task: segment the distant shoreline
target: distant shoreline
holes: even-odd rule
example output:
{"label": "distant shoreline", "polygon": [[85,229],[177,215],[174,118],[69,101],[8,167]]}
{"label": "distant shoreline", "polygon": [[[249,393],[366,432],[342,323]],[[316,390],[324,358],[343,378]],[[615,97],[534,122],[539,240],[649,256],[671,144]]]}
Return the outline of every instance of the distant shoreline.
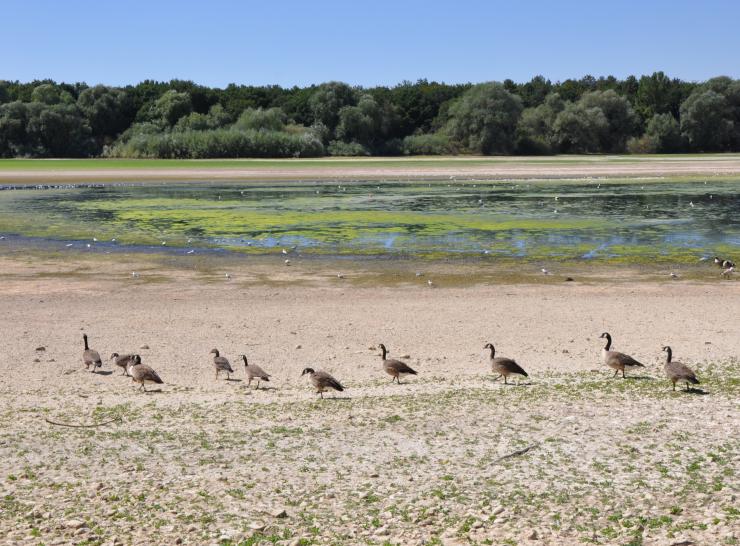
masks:
{"label": "distant shoreline", "polygon": [[33,185],[41,183],[64,183],[98,181],[102,183],[129,181],[201,181],[297,180],[414,179],[587,179],[592,178],[729,177],[740,177],[740,154],[710,154],[705,156],[689,155],[628,156],[557,156],[535,157],[482,157],[344,158],[305,160],[103,160],[0,160],[0,185]]}

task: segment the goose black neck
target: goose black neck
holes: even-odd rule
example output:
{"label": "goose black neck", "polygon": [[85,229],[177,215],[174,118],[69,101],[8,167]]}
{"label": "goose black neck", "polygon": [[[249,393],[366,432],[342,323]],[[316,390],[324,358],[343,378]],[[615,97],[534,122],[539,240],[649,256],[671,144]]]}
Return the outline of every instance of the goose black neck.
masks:
{"label": "goose black neck", "polygon": [[489,344],[490,354],[490,358],[494,358],[495,356],[495,346],[494,348],[493,344]]}
{"label": "goose black neck", "polygon": [[610,335],[608,334],[604,337],[606,337],[606,344],[604,348],[604,349],[608,351],[610,348],[612,343],[612,339]]}
{"label": "goose black neck", "polygon": [[671,363],[672,359],[672,350],[670,347],[666,347],[665,352],[666,350],[666,363]]}
{"label": "goose black neck", "polygon": [[248,366],[248,363],[246,355],[242,355],[242,356],[245,366]]}
{"label": "goose black neck", "polygon": [[380,346],[380,347],[382,351],[382,360],[386,360],[387,352],[386,347],[383,345]]}
{"label": "goose black neck", "polygon": [[88,342],[88,338],[86,334],[84,335],[83,336],[84,344],[84,348],[85,350],[89,350]]}
{"label": "goose black neck", "polygon": [[219,351],[217,350],[215,350],[213,351],[214,357],[219,357],[220,355]]}

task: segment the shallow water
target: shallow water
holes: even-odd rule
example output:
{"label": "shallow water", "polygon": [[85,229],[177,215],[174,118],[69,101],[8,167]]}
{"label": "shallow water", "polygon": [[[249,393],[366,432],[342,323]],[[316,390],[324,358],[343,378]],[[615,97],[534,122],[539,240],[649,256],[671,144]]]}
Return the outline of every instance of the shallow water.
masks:
{"label": "shallow water", "polygon": [[736,254],[740,248],[740,181],[716,181],[700,179],[692,181],[578,181],[364,182],[308,182],[152,184],[0,191],[0,233],[83,246],[133,249],[165,244],[185,252],[219,248],[253,253],[282,251],[339,255],[443,257],[453,255],[519,259],[579,259],[634,262],[653,260],[693,261],[702,256]]}

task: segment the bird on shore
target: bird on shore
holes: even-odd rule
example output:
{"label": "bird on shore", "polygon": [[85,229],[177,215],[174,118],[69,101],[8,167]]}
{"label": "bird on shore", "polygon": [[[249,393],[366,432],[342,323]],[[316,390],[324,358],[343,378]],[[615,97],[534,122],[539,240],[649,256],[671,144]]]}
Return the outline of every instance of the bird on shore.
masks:
{"label": "bird on shore", "polygon": [[256,388],[259,389],[260,383],[262,381],[269,382],[271,376],[265,372],[262,368],[256,365],[248,363],[247,356],[244,354],[240,355],[244,362],[246,374],[248,380],[247,387],[250,386],[253,379],[257,379],[257,384]]}
{"label": "bird on shore", "polygon": [[689,384],[698,384],[700,383],[692,369],[680,362],[672,361],[672,350],[670,346],[663,346],[662,349],[666,354],[666,361],[664,368],[666,374],[673,385],[673,390],[676,391],[676,382],[686,382],[686,391],[689,391]]}
{"label": "bird on shore", "polygon": [[730,261],[731,260],[722,259],[716,256],[715,256],[713,260],[715,264],[716,265],[721,268],[725,269],[737,267],[735,263]]}
{"label": "bird on shore", "polygon": [[603,332],[599,338],[602,339],[607,339],[606,343],[601,352],[604,363],[609,367],[615,370],[614,377],[616,377],[621,370],[622,374],[622,377],[625,378],[625,368],[643,367],[644,369],[645,366],[630,356],[620,352],[610,350],[612,342],[611,335],[607,332]]}
{"label": "bird on shore", "polygon": [[733,266],[734,267],[730,267],[722,271],[721,275],[724,277],[728,277],[729,278],[731,274],[735,271],[735,267]]}
{"label": "bird on shore", "polygon": [[215,348],[211,350],[210,354],[214,354],[213,361],[216,373],[216,379],[218,379],[219,372],[223,371],[227,373],[227,382],[230,378],[230,374],[234,372],[228,360],[224,357],[220,356],[219,350]]}
{"label": "bird on shore", "polygon": [[136,355],[132,354],[126,354],[120,355],[116,352],[111,354],[110,360],[114,360],[114,364],[122,369],[123,371],[122,375],[128,376],[128,370],[129,362],[133,362]]}
{"label": "bird on shore", "polygon": [[328,373],[320,370],[316,371],[312,368],[309,367],[304,369],[301,375],[308,375],[311,383],[316,389],[316,391],[323,400],[323,392],[329,389],[333,389],[340,392],[344,391],[344,387],[332,376]]}
{"label": "bird on shore", "polygon": [[129,361],[128,368],[129,375],[132,377],[132,381],[140,384],[140,389],[147,393],[145,385],[148,383],[151,384],[163,384],[163,380],[159,376],[150,366],[141,363],[141,357],[138,355],[133,355],[133,359]]}
{"label": "bird on shore", "polygon": [[379,348],[381,349],[382,353],[381,357],[383,370],[388,374],[392,376],[392,384],[394,380],[400,385],[400,376],[409,375],[417,375],[417,372],[410,367],[405,363],[399,360],[393,359],[386,359],[387,354],[387,350],[384,344],[379,344]]}
{"label": "bird on shore", "polygon": [[91,373],[95,373],[96,369],[102,367],[102,361],[99,353],[95,350],[89,348],[88,342],[88,338],[87,334],[83,334],[84,346],[83,357],[83,361],[87,369],[89,369],[91,365],[92,367]]}
{"label": "bird on shore", "polygon": [[528,377],[527,372],[515,361],[509,358],[497,357],[495,355],[495,348],[492,343],[488,343],[483,347],[490,350],[490,354],[489,358],[491,366],[493,372],[500,374],[493,380],[495,381],[503,376],[505,384],[508,384],[507,379],[509,375],[520,375],[524,377]]}

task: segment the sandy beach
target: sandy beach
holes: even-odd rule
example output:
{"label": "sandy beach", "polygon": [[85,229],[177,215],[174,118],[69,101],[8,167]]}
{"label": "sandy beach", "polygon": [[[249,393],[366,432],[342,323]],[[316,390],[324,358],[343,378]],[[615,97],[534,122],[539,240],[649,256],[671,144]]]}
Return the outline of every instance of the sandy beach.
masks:
{"label": "sandy beach", "polygon": [[[267,180],[280,179],[301,180],[352,179],[449,179],[527,179],[609,177],[646,177],[651,178],[700,176],[705,177],[737,175],[740,171],[740,158],[735,154],[704,156],[648,156],[612,156],[500,157],[491,158],[473,157],[346,159],[339,158],[311,160],[259,160],[255,162],[235,160],[226,168],[204,161],[181,161],[178,167],[143,167],[129,168],[118,166],[107,168],[105,160],[99,160],[99,166],[80,168],[69,166],[63,161],[51,160],[40,169],[29,167],[3,167],[0,171],[0,184],[60,184],[76,182],[156,181],[161,180]],[[143,161],[151,165],[157,162]]]}
{"label": "sandy beach", "polygon": [[[728,544],[737,539],[738,377],[740,284],[707,275],[704,280],[656,281],[634,273],[582,282],[512,283],[483,282],[462,287],[443,283],[450,266],[427,265],[423,277],[403,276],[397,283],[359,282],[361,267],[338,279],[334,269],[298,264],[275,273],[273,266],[230,265],[228,280],[222,271],[182,271],[122,260],[65,262],[4,257],[0,378],[0,472],[4,489],[0,515],[0,534],[7,544],[148,544],[155,543],[224,544],[274,542],[280,544],[557,544],[572,543],[623,544],[639,536],[643,544]],[[164,378],[160,392],[144,394],[106,358],[113,352],[136,352]],[[599,360],[603,330],[612,333],[616,347],[646,364],[628,379],[615,378]],[[672,345],[675,358],[692,366],[702,382],[694,393],[673,392],[662,370],[664,344]],[[494,342],[499,355],[514,358],[530,373],[518,386],[494,382],[483,345]],[[329,371],[348,388],[319,400],[300,373],[307,366]],[[420,373],[395,386],[380,368],[379,342]],[[273,376],[265,389],[248,388],[237,356],[243,353]],[[83,331],[106,361],[100,374],[87,373],[81,361]],[[236,369],[233,382],[215,378],[210,350],[217,347]],[[87,428],[57,427],[44,419],[70,424],[108,424]]]}

